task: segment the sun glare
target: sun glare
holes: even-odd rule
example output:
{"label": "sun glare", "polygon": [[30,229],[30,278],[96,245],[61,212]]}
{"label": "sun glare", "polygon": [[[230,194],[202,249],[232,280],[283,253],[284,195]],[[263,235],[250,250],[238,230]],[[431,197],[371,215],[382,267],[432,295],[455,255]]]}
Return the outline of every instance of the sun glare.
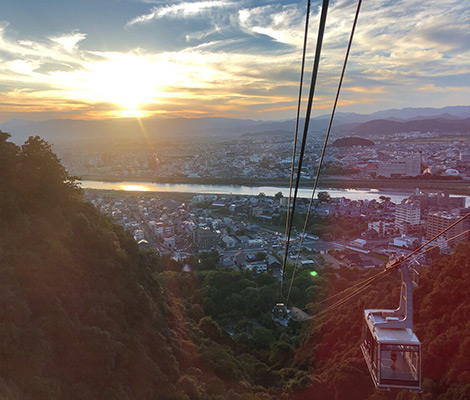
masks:
{"label": "sun glare", "polygon": [[113,62],[96,63],[91,66],[91,74],[90,79],[92,87],[91,89],[96,95],[124,108],[122,116],[139,116],[139,107],[144,104],[153,102],[155,98],[156,92],[160,87],[160,81],[154,78],[159,73],[153,69],[151,64],[146,62],[143,58],[131,58]]}
{"label": "sun glare", "polygon": [[123,110],[116,113],[119,117],[128,118],[138,118],[138,119],[147,117],[151,115],[151,112],[143,110],[141,110],[137,108],[127,108]]}
{"label": "sun glare", "polygon": [[149,187],[145,186],[146,185],[132,184],[128,184],[124,185],[120,185],[119,187],[119,190],[128,191],[136,191],[145,192],[150,190]]}
{"label": "sun glare", "polygon": [[[218,71],[216,67],[225,60],[224,55],[208,56],[193,51],[175,55],[171,53],[147,54],[140,50],[136,50],[130,53],[106,52],[97,52],[78,68],[73,70],[50,71],[47,77],[49,83],[54,85],[61,98],[72,101],[72,106],[84,108],[85,113],[91,106],[94,117],[143,118],[158,114],[162,114],[195,100],[198,104],[203,100],[214,102],[218,97],[227,98],[227,93],[207,95],[209,89],[231,79],[228,71]],[[16,68],[34,68],[22,64]],[[224,102],[214,105],[214,107],[224,107]],[[205,110],[195,110],[196,113],[206,114]],[[47,93],[38,91],[42,97]],[[191,111],[195,108],[190,106]]]}
{"label": "sun glare", "polygon": [[178,70],[172,62],[159,60],[153,60],[143,55],[110,53],[112,54],[104,54],[106,61],[100,61],[86,64],[85,69],[69,73],[58,73],[55,77],[65,87],[70,88],[71,97],[96,102],[114,103],[118,108],[113,114],[122,117],[145,117],[151,114],[150,110],[145,109],[145,105],[159,103],[161,98],[165,96],[163,85],[172,85],[178,81]]}

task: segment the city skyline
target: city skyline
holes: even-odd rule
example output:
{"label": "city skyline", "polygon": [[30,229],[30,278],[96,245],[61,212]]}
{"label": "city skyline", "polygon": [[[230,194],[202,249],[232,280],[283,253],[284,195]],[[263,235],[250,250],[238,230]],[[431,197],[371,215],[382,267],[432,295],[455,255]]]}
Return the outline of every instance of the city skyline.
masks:
{"label": "city skyline", "polygon": [[[53,118],[95,119],[99,118],[160,116],[177,117],[222,117],[265,119],[286,119],[295,117],[306,2],[286,1],[275,4],[260,0],[169,1],[135,0],[80,2],[80,7],[71,2],[49,1],[39,3],[26,1],[20,3],[6,0],[0,18],[0,123],[15,118],[42,120]],[[470,11],[469,3],[454,0],[445,2],[391,1],[363,2],[340,103],[339,111],[368,113],[389,108],[418,107],[441,107],[468,103],[470,36],[468,28]],[[356,5],[355,1],[331,1],[313,115],[329,113],[337,83]],[[306,74],[310,75],[320,7],[320,1],[313,1],[312,6]]]}

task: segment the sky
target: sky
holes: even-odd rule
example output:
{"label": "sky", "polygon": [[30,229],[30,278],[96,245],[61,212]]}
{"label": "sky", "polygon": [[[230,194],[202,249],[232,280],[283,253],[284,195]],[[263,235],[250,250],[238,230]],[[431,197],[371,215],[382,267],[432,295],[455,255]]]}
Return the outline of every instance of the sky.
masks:
{"label": "sky", "polygon": [[[225,0],[167,1],[153,0],[3,0],[0,15],[0,123],[15,118],[35,120],[58,118],[82,119],[168,117],[224,117],[275,120],[295,118],[307,1]],[[338,111],[365,113],[392,108],[417,107],[439,107],[470,104],[470,1],[463,0],[364,0],[348,65]],[[357,4],[356,0],[331,0],[329,10],[318,79],[313,115],[328,114],[331,109]],[[307,52],[305,94],[308,90],[313,61],[321,2],[312,0]]]}

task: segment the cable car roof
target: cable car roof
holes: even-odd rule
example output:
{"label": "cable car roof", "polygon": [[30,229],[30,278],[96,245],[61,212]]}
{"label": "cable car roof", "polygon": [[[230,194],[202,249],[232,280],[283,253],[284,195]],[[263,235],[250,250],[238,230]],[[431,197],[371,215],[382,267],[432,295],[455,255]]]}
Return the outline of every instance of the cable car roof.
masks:
{"label": "cable car roof", "polygon": [[384,344],[392,344],[415,345],[420,345],[420,341],[410,328],[390,328],[375,326],[375,323],[388,321],[384,316],[393,311],[391,310],[379,310],[375,309],[373,310],[364,310],[365,318],[368,327],[379,343]]}
{"label": "cable car roof", "polygon": [[420,342],[416,335],[409,328],[403,329],[393,329],[376,327],[374,331],[374,336],[376,336],[377,340],[380,344],[396,344],[411,345],[415,345],[419,346]]}

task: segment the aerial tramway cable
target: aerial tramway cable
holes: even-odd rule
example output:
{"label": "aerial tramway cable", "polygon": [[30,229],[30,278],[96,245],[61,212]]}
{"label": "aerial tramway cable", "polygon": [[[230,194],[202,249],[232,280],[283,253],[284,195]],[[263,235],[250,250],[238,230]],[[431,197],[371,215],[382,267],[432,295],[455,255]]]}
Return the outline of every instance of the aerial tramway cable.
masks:
{"label": "aerial tramway cable", "polygon": [[435,245],[428,248],[414,256],[410,261],[411,262],[417,260],[418,257],[423,254],[441,246],[459,237],[469,233],[470,231],[470,229],[468,229],[458,234],[439,243]]}
{"label": "aerial tramway cable", "polygon": [[[287,206],[286,217],[286,224],[284,242],[284,252],[286,251],[287,239],[287,235],[289,223],[289,213],[291,201],[292,193],[293,176],[294,174],[297,143],[299,123],[300,117],[303,83],[305,64],[306,53],[308,34],[309,19],[310,11],[310,5],[312,1],[308,0],[307,3],[304,38],[300,78],[296,120],[293,147],[291,169],[290,175],[289,190],[289,194]],[[282,300],[283,279],[281,279],[280,290],[280,297]],[[282,277],[284,274],[285,265],[283,265]]]}
{"label": "aerial tramway cable", "polygon": [[338,103],[344,77],[349,55],[353,40],[362,1],[363,0],[358,0],[356,11],[353,23],[347,48],[341,74],[329,122],[325,137],[319,162],[315,178],[311,196],[304,223],[303,229],[300,240],[299,247],[296,258],[288,292],[286,299],[286,306],[288,303],[293,283],[300,256],[300,254],[305,236],[310,213],[320,174],[321,169],[327,146],[336,109]]}
{"label": "aerial tramway cable", "polygon": [[[301,320],[307,320],[315,318],[313,317],[318,317],[340,306],[367,289],[371,287],[372,283],[383,278],[392,272],[394,269],[399,267],[405,260],[405,257],[395,263],[392,267],[381,271],[366,279],[350,287],[315,304],[316,306],[332,300],[333,299],[345,295],[344,297],[322,310],[315,314],[311,315],[295,307],[292,308],[294,312],[297,316],[301,315]],[[426,249],[418,254],[410,253],[416,256],[410,260],[411,262],[421,255],[437,247],[439,247],[461,236],[470,232],[470,229],[469,229],[455,235],[436,245]],[[434,237],[431,241],[444,234],[444,233],[453,226],[447,228]],[[459,223],[470,215],[470,213],[455,223],[455,224]],[[430,241],[429,241],[418,249],[421,249],[427,245]]]}
{"label": "aerial tramway cable", "polygon": [[284,254],[282,268],[283,273],[281,279],[281,300],[282,298],[282,288],[284,277],[284,273],[286,265],[292,228],[297,196],[299,187],[302,164],[305,151],[306,143],[311,112],[315,90],[318,72],[323,39],[326,24],[326,20],[329,2],[329,0],[323,0],[319,27],[316,48],[309,95],[302,139],[297,170],[297,173],[290,217],[287,231],[287,238],[284,249]]}
{"label": "aerial tramway cable", "polygon": [[[304,316],[303,320],[310,319],[321,316],[326,313],[343,304],[358,294],[362,292],[370,287],[374,281],[381,279],[390,273],[390,270],[383,270],[369,278],[356,284],[355,285],[344,290],[321,301],[316,303],[315,305],[319,305],[329,301],[335,298],[343,295],[347,292],[346,296],[340,299],[334,303],[322,310],[312,315],[302,312]],[[297,312],[302,311],[297,308],[293,307]]]}
{"label": "aerial tramway cable", "polygon": [[371,283],[380,276],[384,274],[388,270],[383,270],[366,279],[352,286],[347,288],[342,291],[323,300],[316,303],[316,305],[319,305],[332,300],[333,299],[342,295],[349,291],[353,291],[353,289],[355,289]]}
{"label": "aerial tramway cable", "polygon": [[[285,241],[280,290],[280,297],[282,301],[284,275],[292,230],[293,220],[300,179],[302,163],[304,155],[313,100],[325,27],[329,1],[323,0],[316,50],[304,127],[295,185],[294,195],[292,197],[292,187],[300,109],[304,67],[308,28],[308,16],[310,1],[308,1],[301,77],[295,135],[291,170],[288,205],[286,224]],[[439,237],[470,216],[469,212],[439,233],[405,257],[398,260],[386,269],[339,293],[317,303],[321,304],[346,293],[344,297],[312,316],[297,308],[293,308],[302,315],[304,320],[320,316],[345,303],[358,294],[369,288],[375,280],[381,279],[393,270],[400,267],[403,262],[414,256],[413,260],[434,248],[457,238],[470,230],[460,233],[449,239],[420,253],[421,250]],[[348,58],[362,1],[358,0],[356,12],[336,96],[325,138],[306,217],[296,260],[286,302],[288,302],[296,269],[298,265],[299,255],[305,234],[309,216],[324,156],[344,76]],[[292,209],[289,210],[291,198],[292,198]]]}
{"label": "aerial tramway cable", "polygon": [[411,253],[402,259],[400,263],[398,263],[391,268],[398,268],[401,263],[407,260],[424,248],[434,241],[435,240],[448,231],[470,216],[470,212],[460,218],[449,226],[437,234],[415,250]]}

